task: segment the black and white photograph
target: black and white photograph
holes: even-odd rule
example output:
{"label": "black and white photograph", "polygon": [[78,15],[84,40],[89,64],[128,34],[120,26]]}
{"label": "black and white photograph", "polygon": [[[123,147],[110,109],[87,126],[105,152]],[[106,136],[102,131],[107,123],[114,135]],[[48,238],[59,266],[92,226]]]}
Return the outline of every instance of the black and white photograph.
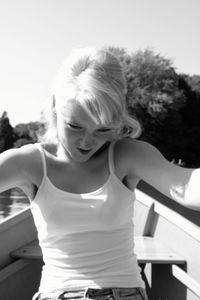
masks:
{"label": "black and white photograph", "polygon": [[200,300],[200,39],[200,0],[0,0],[0,300]]}

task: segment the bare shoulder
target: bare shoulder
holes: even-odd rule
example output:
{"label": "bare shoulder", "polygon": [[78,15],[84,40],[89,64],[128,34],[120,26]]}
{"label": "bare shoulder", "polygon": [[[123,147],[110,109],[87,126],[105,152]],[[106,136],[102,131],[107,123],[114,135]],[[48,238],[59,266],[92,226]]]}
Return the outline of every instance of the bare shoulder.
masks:
{"label": "bare shoulder", "polygon": [[119,159],[127,171],[127,174],[132,175],[139,177],[144,173],[153,165],[154,165],[163,161],[163,157],[161,153],[152,145],[147,142],[139,140],[128,138],[121,140],[116,143],[116,159]]}
{"label": "bare shoulder", "polygon": [[12,160],[24,174],[24,176],[27,176],[31,181],[35,178],[42,172],[41,161],[41,156],[37,148],[34,144],[27,144],[17,149],[13,149],[13,155]]}
{"label": "bare shoulder", "polygon": [[0,190],[3,191],[15,187],[21,187],[28,184],[34,184],[36,185],[39,178],[40,173],[42,172],[39,154],[36,147],[32,144],[30,144],[14,149],[10,149],[4,152],[0,156]]}
{"label": "bare shoulder", "polygon": [[[25,156],[24,159],[26,163],[26,168],[28,165],[29,172],[31,172],[30,177],[33,176],[33,178],[32,178],[35,182],[37,186],[39,186],[41,182],[43,175],[44,170],[43,169],[41,154],[37,146],[35,145],[27,145],[23,147],[22,146],[21,150],[24,156]],[[57,145],[52,143],[41,143],[39,144],[43,151],[45,155],[45,158],[47,166],[55,161],[57,150]]]}
{"label": "bare shoulder", "polygon": [[56,156],[57,150],[57,144],[55,143],[41,143],[42,148],[47,152],[45,153],[52,155],[52,156]]}
{"label": "bare shoulder", "polygon": [[144,159],[147,153],[148,154],[152,154],[152,155],[159,152],[155,147],[147,142],[139,140],[128,138],[120,140],[116,143],[116,151],[118,154],[118,155],[122,156],[126,159],[132,159],[133,157],[137,159]]}
{"label": "bare shoulder", "polygon": [[35,148],[36,149],[32,144],[28,144],[28,145],[23,146],[20,148],[13,148],[3,152],[2,154],[1,152],[0,158],[1,164],[6,163],[10,163],[10,165],[17,166],[24,166],[26,163],[35,152]]}
{"label": "bare shoulder", "polygon": [[135,169],[133,165],[134,161],[138,161],[138,159],[141,153],[141,147],[142,149],[143,145],[144,144],[139,141],[133,139],[127,138],[119,140],[115,143],[114,150],[114,163],[117,175],[118,173],[120,178],[121,177],[125,177],[130,174],[130,164],[132,172]]}

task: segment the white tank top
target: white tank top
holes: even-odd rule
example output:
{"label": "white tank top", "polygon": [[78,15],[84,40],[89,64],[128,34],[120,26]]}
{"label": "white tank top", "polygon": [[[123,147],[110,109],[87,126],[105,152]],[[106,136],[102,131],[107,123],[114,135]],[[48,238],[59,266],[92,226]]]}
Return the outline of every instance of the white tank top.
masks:
{"label": "white tank top", "polygon": [[46,161],[44,151],[40,144],[35,144],[40,151],[43,165],[44,173],[43,179],[35,198],[31,203],[31,209],[38,234],[39,243],[42,250],[44,263],[39,291],[43,293],[62,291],[69,289],[83,288],[90,287],[94,288],[111,287],[144,287],[136,257],[134,253],[133,227],[133,215],[134,193],[125,186],[114,173],[113,156],[113,142],[109,148],[109,166],[110,174],[108,179],[102,187],[90,193],[77,194],[64,191],[56,187],[50,180],[47,175]]}

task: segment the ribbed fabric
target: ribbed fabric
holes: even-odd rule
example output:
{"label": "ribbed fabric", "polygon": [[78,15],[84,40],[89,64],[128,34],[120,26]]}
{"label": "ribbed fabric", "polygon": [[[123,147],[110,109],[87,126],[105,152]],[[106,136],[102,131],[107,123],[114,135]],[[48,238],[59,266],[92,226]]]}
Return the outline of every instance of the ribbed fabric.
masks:
{"label": "ribbed fabric", "polygon": [[109,150],[109,164],[110,174],[105,184],[94,192],[79,194],[70,193],[57,188],[50,180],[47,175],[46,161],[44,151],[40,144],[35,144],[40,151],[43,165],[44,173],[43,179],[36,196],[31,204],[31,208],[38,234],[39,242],[42,249],[44,263],[39,291],[42,293],[54,292],[58,290],[62,291],[70,289],[93,287],[97,288],[104,287],[144,287],[140,272],[134,252],[133,231],[133,211],[134,193],[122,184],[114,172],[113,157],[113,152],[114,144],[111,144]]}

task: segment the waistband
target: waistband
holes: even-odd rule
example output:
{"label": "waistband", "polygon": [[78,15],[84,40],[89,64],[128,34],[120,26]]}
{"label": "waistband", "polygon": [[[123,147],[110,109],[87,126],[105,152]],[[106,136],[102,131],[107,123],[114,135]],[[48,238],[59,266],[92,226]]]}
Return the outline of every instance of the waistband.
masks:
{"label": "waistband", "polygon": [[47,293],[44,294],[39,292],[35,294],[32,300],[79,300],[88,299],[109,300],[127,300],[125,299],[130,300],[130,296],[132,300],[136,299],[136,296],[140,295],[142,300],[148,300],[148,298],[145,289],[140,287],[136,288],[131,288],[127,287],[129,288],[104,288],[98,289],[92,288],[88,288],[77,290],[67,290],[63,292]]}

